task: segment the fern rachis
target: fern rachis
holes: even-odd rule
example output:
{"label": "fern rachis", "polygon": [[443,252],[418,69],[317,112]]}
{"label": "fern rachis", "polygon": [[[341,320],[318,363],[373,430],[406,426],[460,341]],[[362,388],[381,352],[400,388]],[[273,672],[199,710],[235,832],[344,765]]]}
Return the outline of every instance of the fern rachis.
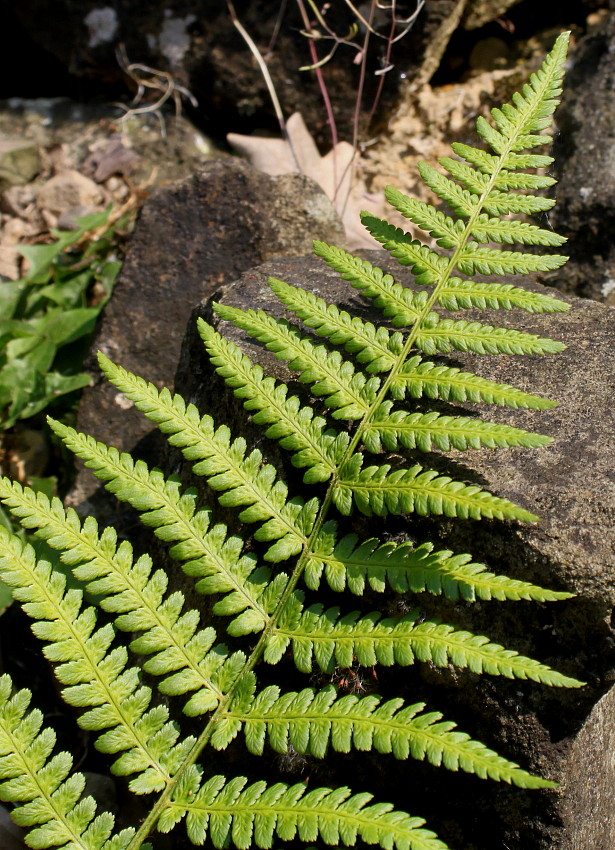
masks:
{"label": "fern rachis", "polygon": [[[543,143],[558,96],[567,39],[564,35],[520,95],[476,126],[493,153],[457,144],[459,160],[441,159],[450,177],[425,164],[420,171],[426,183],[452,208],[453,217],[389,189],[388,201],[449,253],[445,255],[366,213],[365,226],[415,277],[419,290],[404,288],[372,264],[320,242],[315,252],[370,300],[394,329],[364,321],[300,289],[273,279],[272,292],[323,342],[261,312],[216,305],[217,314],[247,331],[296,371],[320,409],[262,372],[241,350],[201,320],[199,329],[213,365],[270,438],[279,441],[303,476],[305,492],[295,497],[262,452],[166,390],[161,391],[101,356],[103,371],[178,447],[226,508],[237,508],[255,543],[251,552],[181,482],[55,422],[52,428],[116,496],[138,510],[200,592],[215,597],[213,611],[229,633],[227,646],[146,555],[134,559],[131,545],[60,505],[2,479],[0,497],[18,519],[53,548],[114,624],[120,645],[111,649],[112,626],[96,627],[97,610],[82,607],[82,591],[66,589],[63,576],[0,528],[0,577],[13,586],[56,668],[66,701],[83,710],[77,722],[98,734],[97,747],[118,756],[112,767],[139,794],[157,794],[142,825],[114,836],[111,816],[94,817],[93,803],[80,799],[83,788],[66,754],[49,759],[54,743],[36,711],[26,716],[27,693],[12,696],[7,677],[0,683],[0,797],[22,804],[14,818],[32,826],[31,846],[70,846],[84,850],[137,850],[155,829],[167,832],[183,819],[192,842],[269,848],[278,839],[353,845],[358,841],[403,850],[443,850],[447,846],[417,818],[347,788],[316,788],[205,774],[200,766],[241,735],[250,754],[293,749],[323,759],[328,751],[373,750],[401,759],[412,757],[528,788],[552,787],[476,741],[422,703],[406,704],[398,697],[342,695],[332,686],[294,691],[259,684],[259,665],[292,660],[298,675],[363,665],[408,665],[420,661],[561,687],[576,687],[580,682],[478,635],[413,611],[393,618],[351,607],[365,592],[429,593],[469,601],[476,599],[557,601],[570,595],[494,574],[467,554],[340,533],[336,516],[410,514],[534,521],[536,516],[506,499],[402,458],[403,450],[421,451],[546,445],[549,437],[473,418],[410,409],[412,399],[470,400],[540,410],[552,402],[427,359],[450,350],[536,355],[561,351],[562,344],[527,333],[442,316],[442,311],[484,308],[555,312],[567,309],[562,302],[506,284],[478,283],[459,277],[477,272],[512,273],[559,267],[562,256],[495,249],[491,243],[559,246],[563,240],[546,230],[502,216],[547,209],[552,203],[525,193],[552,183],[527,171],[549,164],[546,157],[522,152]],[[142,684],[121,640],[129,632],[130,646],[170,707]],[[201,721],[199,737],[181,736],[182,713]],[[324,580],[341,604],[325,609],[317,594]],[[43,778],[33,790],[32,778],[38,770]]]}

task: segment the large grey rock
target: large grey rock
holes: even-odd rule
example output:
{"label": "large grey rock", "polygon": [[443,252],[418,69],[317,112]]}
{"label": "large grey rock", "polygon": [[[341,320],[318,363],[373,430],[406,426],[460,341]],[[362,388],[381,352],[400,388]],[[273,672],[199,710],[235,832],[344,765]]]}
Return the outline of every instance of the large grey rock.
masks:
{"label": "large grey rock", "polygon": [[[254,264],[283,253],[304,253],[310,249],[312,237],[343,239],[343,226],[329,201],[316,184],[300,174],[273,178],[254,170],[241,160],[226,159],[209,162],[190,179],[156,191],[143,207],[113,296],[103,313],[86,367],[94,375],[94,384],[84,391],[78,414],[78,428],[123,450],[132,450],[142,440],[141,453],[149,457],[157,451],[146,440],[153,429],[146,419],[125,403],[123,397],[101,378],[94,355],[98,348],[125,367],[160,385],[172,386],[186,323],[195,304]],[[82,472],[69,500],[87,510],[85,503],[97,486],[89,472]]]}
{"label": "large grey rock", "polygon": [[[613,444],[615,379],[611,362],[615,339],[615,312],[595,302],[570,298],[570,313],[538,316],[501,311],[476,318],[563,340],[569,347],[561,354],[541,357],[457,355],[442,360],[559,401],[559,406],[544,412],[479,407],[486,417],[553,436],[554,444],[542,449],[481,450],[421,460],[515,501],[542,517],[539,525],[404,518],[378,519],[377,529],[358,519],[358,530],[378,535],[435,541],[458,552],[468,552],[498,572],[578,594],[574,600],[552,604],[483,602],[469,606],[424,599],[418,601],[425,610],[545,662],[588,683],[582,690],[558,690],[516,680],[511,682],[448,669],[414,668],[379,668],[376,689],[387,697],[404,695],[411,701],[423,700],[502,753],[545,776],[565,781],[556,792],[525,792],[418,764],[393,763],[364,754],[352,761],[351,772],[373,790],[375,779],[380,796],[424,817],[452,846],[472,850],[501,847],[517,850],[613,850],[605,816],[613,810],[612,783],[614,770],[609,742],[615,733],[612,699],[605,708],[594,707],[615,678],[615,646],[612,613],[615,603],[615,489]],[[273,298],[266,282],[270,275],[305,288],[365,318],[379,320],[358,294],[317,259],[283,258],[251,270],[216,293],[216,300],[242,308],[261,308],[276,316],[290,317]],[[187,399],[252,438],[255,430],[206,362],[193,322],[186,337],[175,386]],[[214,317],[209,302],[196,311],[235,341],[269,373],[285,380],[291,377],[285,365],[240,331]],[[292,488],[301,487],[300,478],[274,447],[272,456]],[[349,766],[328,762],[326,782],[347,782]],[[390,612],[403,611],[417,603],[411,597],[387,598]],[[400,269],[379,251],[364,254],[394,274]],[[358,602],[331,594],[325,601],[350,611]],[[462,414],[476,413],[477,404],[442,406]],[[365,601],[366,612],[383,604],[377,596]],[[291,391],[305,394],[305,387],[294,381]],[[593,782],[588,752],[598,774]]]}

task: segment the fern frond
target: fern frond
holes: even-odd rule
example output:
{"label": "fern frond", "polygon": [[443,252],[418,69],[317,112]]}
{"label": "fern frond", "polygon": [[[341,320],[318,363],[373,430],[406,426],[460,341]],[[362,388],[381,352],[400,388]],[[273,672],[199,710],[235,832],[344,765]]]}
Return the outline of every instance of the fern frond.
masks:
{"label": "fern frond", "polygon": [[[385,273],[379,268],[367,261],[352,255],[343,250],[320,241],[314,241],[314,252],[336,271],[356,289],[362,292],[366,297],[374,299],[375,306],[383,311],[386,316],[392,318],[395,326],[412,325],[421,317],[421,309],[426,302],[425,293],[416,293],[395,283],[393,276]],[[437,322],[439,316],[432,312],[424,320]],[[397,325],[395,318],[399,316]]]}
{"label": "fern frond", "polygon": [[432,831],[421,828],[425,821],[394,809],[390,803],[369,804],[373,795],[366,793],[351,795],[350,789],[343,787],[335,789],[318,788],[308,791],[304,783],[291,786],[279,783],[269,786],[262,780],[246,787],[247,778],[237,777],[228,782],[224,776],[214,776],[197,790],[196,783],[181,789],[183,794],[174,796],[158,824],[159,831],[166,832],[185,816],[188,835],[193,843],[202,844],[208,836],[215,848],[225,848],[231,842],[240,850],[246,850],[253,844],[265,850],[273,846],[274,834],[284,841],[290,841],[297,837],[303,841],[314,841],[320,838],[328,845],[354,846],[358,838],[367,844],[376,844],[388,850],[448,850]]}
{"label": "fern frond", "polygon": [[490,218],[487,214],[482,214],[472,223],[470,235],[478,242],[487,242],[491,241],[509,244],[522,244],[558,247],[566,242],[567,238],[524,221],[509,219]]}
{"label": "fern frond", "polygon": [[[493,182],[495,189],[502,190],[518,189],[525,190],[538,190],[552,186],[557,182],[554,178],[544,175],[531,174],[523,172],[510,172],[503,170],[497,174]],[[472,168],[464,163],[449,157],[442,157],[438,161],[449,173],[475,194],[482,194],[489,185],[489,176]],[[543,209],[551,208],[555,203],[549,199],[541,198],[531,198],[532,202],[548,203],[549,207],[543,206]],[[491,198],[491,192],[488,192],[487,198]],[[511,199],[520,196],[510,195]],[[518,210],[523,213],[529,210]],[[530,211],[539,211],[539,208]]]}
{"label": "fern frond", "polygon": [[181,614],[184,598],[178,591],[164,599],[169,579],[163,570],[152,571],[152,560],[145,555],[133,562],[132,548],[126,540],[118,546],[115,529],[108,528],[99,536],[96,520],[89,516],[82,524],[72,508],[66,511],[58,499],[48,500],[44,494],[34,492],[6,479],[0,479],[0,498],[25,527],[32,529],[53,548],[61,552],[61,559],[72,567],[76,578],[85,582],[92,593],[103,596],[99,603],[102,608],[118,616],[115,621],[118,628],[128,632],[139,631],[144,633],[130,644],[133,650],[154,656],[143,664],[148,672],[165,677],[158,687],[164,693],[179,695],[194,691],[184,710],[189,714],[199,714],[215,708],[223,695],[219,683],[228,668],[236,665],[243,655],[229,656],[224,647],[219,646],[210,651],[216,637],[215,630],[210,627],[197,631],[199,616],[194,610]]}
{"label": "fern frond", "polygon": [[357,452],[340,471],[340,478],[333,490],[333,501],[343,515],[351,514],[353,500],[360,511],[367,516],[378,515],[416,513],[423,516],[440,515],[462,518],[478,518],[514,519],[524,522],[536,522],[539,518],[506,499],[496,496],[474,485],[468,485],[417,465],[392,471],[392,465],[362,467],[363,456]]}
{"label": "fern frond", "polygon": [[408,196],[391,186],[386,186],[385,191],[386,200],[406,218],[420,227],[434,238],[441,247],[448,248],[454,248],[458,246],[463,235],[464,226],[462,222],[449,217],[430,205]]}
{"label": "fern frond", "polygon": [[[486,174],[492,174],[497,170],[501,158],[488,153],[481,149],[457,142],[452,142],[451,147],[456,154]],[[545,168],[550,166],[554,161],[553,157],[547,155],[529,154],[509,153],[504,156],[503,168],[511,171],[528,168]]]}
{"label": "fern frond", "polygon": [[336,351],[331,352],[323,346],[315,346],[310,338],[300,336],[296,329],[282,321],[278,321],[261,311],[243,311],[224,305],[215,304],[214,309],[220,317],[231,322],[265,344],[268,349],[274,352],[277,358],[288,362],[290,368],[300,373],[299,381],[311,384],[311,390],[317,397],[323,397],[324,402],[333,412],[333,417],[343,419],[360,419],[365,416],[380,386],[380,379],[376,377],[366,378],[362,372],[356,372],[353,364],[345,359]]}
{"label": "fern frond", "polygon": [[[409,197],[390,186],[386,186],[385,193],[387,200],[404,216],[430,234],[442,248],[454,248],[460,246],[465,223],[449,217],[425,203]],[[486,242],[490,241],[534,245],[559,246],[567,242],[567,238],[524,221],[491,218],[486,214],[480,214],[470,224],[472,236],[479,242]],[[534,176],[510,172],[502,172],[496,180],[496,185],[513,187],[512,183],[522,184],[525,178]],[[469,149],[476,152],[478,160],[482,154],[490,160],[497,159],[477,149]],[[496,166],[489,160],[486,165],[489,171]],[[458,145],[464,149],[468,146]]]}
{"label": "fern frond", "polygon": [[201,417],[194,405],[186,405],[181,396],[173,395],[166,389],[160,391],[153,385],[117,366],[103,355],[99,354],[101,368],[113,384],[119,389],[152,421],[156,423],[172,445],[179,447],[187,460],[196,461],[194,472],[207,478],[210,488],[222,492],[218,499],[223,506],[233,507],[247,505],[238,516],[242,521],[248,523],[263,522],[254,535],[257,540],[276,541],[265,553],[265,559],[276,562],[299,553],[307,542],[307,535],[311,529],[318,509],[318,500],[312,499],[306,503],[298,497],[288,501],[288,489],[285,483],[276,479],[276,472],[273,466],[263,464],[262,453],[256,449],[246,456],[247,447],[244,439],[238,438],[231,442],[229,429],[224,425],[216,429],[210,416]]}
{"label": "fern frond", "polygon": [[[476,322],[441,320],[437,313],[429,313],[423,320],[416,333],[416,346],[429,355],[438,352],[446,353],[455,350],[479,353],[538,354],[559,352],[565,348],[562,343],[511,329],[494,327]],[[413,326],[417,323],[416,296],[411,291],[394,283],[392,276],[386,275],[366,261],[355,258],[343,251],[320,242],[315,242],[315,252],[355,287],[371,298],[396,327]],[[468,252],[468,257],[491,259],[488,249],[479,247]],[[492,251],[494,255],[518,256],[511,252]],[[533,256],[519,254],[520,257]]]}
{"label": "fern frond", "polygon": [[430,542],[415,547],[410,543],[383,543],[374,537],[360,542],[355,534],[347,535],[337,542],[334,527],[329,523],[324,526],[310,554],[304,573],[305,584],[311,589],[318,589],[323,572],[330,587],[339,592],[346,589],[359,596],[363,596],[367,584],[375,592],[384,592],[388,586],[397,593],[416,592],[427,592],[437,595],[441,594],[450,599],[472,601],[479,599],[554,601],[570,598],[573,594],[549,590],[530,583],[491,573],[484,564],[473,562],[469,554],[454,554],[449,550],[435,550]]}
{"label": "fern frond", "polygon": [[[469,242],[459,249],[457,265],[461,272],[468,274],[517,274],[557,269],[566,262],[567,256],[513,252],[480,246],[474,242]],[[418,283],[424,285],[434,283],[440,280],[444,266],[448,267],[450,260],[429,253],[430,257],[437,256],[440,261],[440,267],[430,266],[431,275],[425,271],[418,273],[419,266],[415,255],[421,255],[428,250],[418,242],[405,232],[367,213],[362,213],[362,222],[371,234],[403,265],[410,265]],[[532,213],[545,208],[539,204],[546,199],[535,199],[528,196],[513,195],[491,192],[481,206],[493,215],[518,212]],[[538,205],[535,210],[530,208],[535,200]]]}
{"label": "fern frond", "polygon": [[421,161],[418,165],[419,173],[425,183],[438,197],[447,202],[453,211],[464,219],[476,215],[480,208],[480,197],[474,194],[454,181],[446,177],[429,164]]}
{"label": "fern frond", "polygon": [[508,284],[503,284],[480,282],[453,277],[439,290],[438,303],[448,310],[452,310],[476,308],[481,309],[508,309],[517,308],[532,313],[546,313],[565,312],[570,309],[570,305],[556,298]]}
{"label": "fern frond", "polygon": [[323,609],[322,605],[313,605],[301,612],[298,602],[294,610],[290,610],[276,630],[277,644],[271,638],[273,654],[278,653],[283,640],[292,646],[295,663],[300,671],[310,673],[314,662],[324,671],[330,671],[334,666],[351,667],[354,662],[370,667],[376,664],[408,666],[416,660],[442,667],[452,664],[475,672],[529,680],[560,687],[579,687],[582,683],[553,670],[546,665],[489,641],[487,637],[460,630],[434,619],[422,621],[417,610],[402,617],[381,619],[381,613],[375,612],[363,616],[357,611],[341,616],[338,608]]}
{"label": "fern frond", "polygon": [[391,393],[398,401],[408,396],[415,398],[424,397],[459,402],[469,401],[495,404],[512,408],[547,409],[557,405],[554,401],[526,393],[510,385],[497,383],[457,368],[439,365],[431,361],[424,361],[418,355],[409,359],[393,378],[391,384]]}
{"label": "fern frond", "polygon": [[376,327],[371,323],[350,315],[333,304],[329,304],[312,293],[270,277],[269,284],[275,295],[309,327],[313,328],[319,336],[326,337],[334,344],[343,345],[346,351],[355,355],[358,362],[364,364],[366,371],[372,373],[390,370],[402,352],[403,338],[400,332],[391,333],[384,327]]}
{"label": "fern frond", "polygon": [[460,271],[465,274],[472,275],[476,273],[485,274],[523,274],[533,272],[554,270],[560,267],[567,261],[567,257],[559,255],[547,254],[538,255],[527,253],[504,251],[481,246],[474,242],[469,242],[461,252],[457,264]]}
{"label": "fern frond", "polygon": [[262,368],[254,363],[233,343],[223,338],[210,326],[199,318],[198,323],[199,332],[216,370],[234,390],[235,395],[246,400],[243,405],[249,410],[258,410],[253,416],[255,423],[268,425],[265,435],[273,439],[278,439],[283,447],[293,452],[291,460],[294,466],[300,468],[309,467],[303,478],[306,483],[327,481],[335,472],[351,440],[346,432],[338,433],[331,429],[326,430],[327,424],[325,419],[314,416],[313,408],[308,405],[303,406],[296,396],[289,397],[287,384],[277,383],[272,377],[265,377]]}
{"label": "fern frond", "polygon": [[50,426],[72,452],[82,460],[117,498],[141,512],[140,519],[146,525],[154,528],[157,536],[168,544],[174,544],[170,550],[171,556],[183,562],[182,568],[187,575],[199,579],[195,587],[203,594],[222,593],[227,594],[213,606],[213,612],[222,616],[236,615],[227,628],[232,636],[261,631],[269,621],[267,586],[271,578],[271,571],[266,567],[258,567],[255,556],[249,553],[242,555],[243,539],[227,536],[226,526],[219,524],[210,529],[211,513],[209,509],[196,509],[196,495],[192,492],[182,493],[180,485],[175,479],[166,480],[159,470],[150,471],[146,464],[103,444],[49,418]]}
{"label": "fern frond", "polygon": [[417,336],[417,347],[427,354],[448,353],[454,350],[469,351],[480,354],[521,354],[530,355],[560,352],[567,347],[561,342],[512,329],[495,327],[475,322],[445,319],[426,331],[421,331]]}
{"label": "fern frond", "polygon": [[26,839],[29,847],[69,847],[73,850],[125,850],[136,831],[130,828],[112,836],[115,818],[105,811],[96,817],[97,803],[92,797],[83,797],[86,780],[82,773],[71,773],[72,756],[65,751],[50,757],[56,745],[56,735],[50,727],[42,729],[43,715],[37,708],[28,712],[31,696],[30,691],[22,690],[11,696],[12,684],[9,676],[3,675],[0,679],[0,800],[17,804],[10,814],[18,825],[30,830]]}
{"label": "fern frond", "polygon": [[425,712],[425,703],[404,706],[404,700],[397,698],[383,702],[381,697],[372,695],[360,698],[354,695],[339,696],[334,685],[317,692],[312,689],[282,693],[277,685],[264,688],[254,699],[238,698],[227,711],[228,722],[241,724],[249,751],[257,755],[263,754],[266,738],[275,752],[286,753],[290,746],[297,752],[324,759],[329,747],[338,752],[347,753],[354,749],[362,751],[374,750],[404,760],[410,756],[419,760],[426,759],[435,766],[443,765],[454,772],[460,769],[478,776],[527,788],[554,787],[554,783],[532,775],[457,729],[454,722],[444,720],[439,712]]}
{"label": "fern frond", "polygon": [[[552,199],[529,195],[520,195],[513,193],[508,193],[492,190],[487,195],[483,202],[482,208],[489,214],[496,216],[501,215],[522,213],[529,215],[545,211],[551,209],[556,202]],[[567,258],[562,261],[560,257],[560,266]],[[534,271],[533,266],[527,271]]]}
{"label": "fern frond", "polygon": [[392,409],[392,402],[386,401],[377,410],[363,432],[362,437],[366,450],[373,453],[380,453],[384,447],[393,451],[401,447],[429,452],[435,449],[442,451],[501,447],[522,446],[527,448],[545,446],[552,442],[552,438],[502,424],[485,421],[475,418],[442,415],[434,411],[424,414]]}
{"label": "fern frond", "polygon": [[10,586],[28,616],[36,620],[32,628],[38,638],[48,642],[43,651],[46,657],[56,664],[55,674],[64,687],[63,698],[69,705],[87,709],[78,719],[80,727],[93,731],[107,730],[97,738],[96,747],[104,753],[123,753],[114,763],[113,772],[119,775],[138,774],[129,784],[134,793],[147,794],[165,787],[195,741],[189,737],[178,743],[179,730],[168,718],[168,710],[163,706],[150,707],[151,690],[140,685],[139,669],[127,667],[128,655],[125,647],[110,648],[114,635],[113,626],[107,625],[95,630],[96,612],[92,607],[81,611],[82,593],[77,590],[66,590],[66,578],[43,560],[37,561],[32,547],[23,543],[2,528],[0,532],[3,544],[0,560],[0,577]]}
{"label": "fern frond", "polygon": [[[363,224],[373,237],[403,265],[410,266],[415,278],[416,283],[420,285],[429,285],[438,281],[448,266],[448,259],[434,252],[407,233],[384,220],[376,217],[367,212],[362,212],[361,219]],[[415,301],[417,305],[421,302]]]}

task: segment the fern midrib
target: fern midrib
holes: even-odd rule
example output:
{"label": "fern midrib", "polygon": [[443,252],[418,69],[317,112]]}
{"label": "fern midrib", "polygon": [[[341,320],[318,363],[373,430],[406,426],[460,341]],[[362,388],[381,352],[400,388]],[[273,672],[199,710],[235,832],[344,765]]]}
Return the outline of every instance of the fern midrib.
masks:
{"label": "fern midrib", "polygon": [[[164,808],[183,772],[193,765],[212,735],[216,723],[223,715],[227,704],[234,695],[242,676],[252,671],[263,655],[268,638],[277,628],[277,623],[298,583],[318,536],[327,517],[333,498],[333,493],[339,482],[339,472],[353,455],[367,427],[371,424],[375,412],[388,394],[391,385],[401,371],[418,336],[423,322],[434,306],[442,290],[450,278],[470,238],[472,229],[477,221],[489,192],[494,188],[495,181],[503,169],[503,164],[520,133],[518,131],[508,142],[507,146],[499,156],[498,164],[465,226],[461,239],[440,279],[433,289],[409,333],[395,364],[383,382],[374,400],[358,426],[338,466],[338,470],[333,474],[313,529],[306,542],[280,600],[244,668],[219,704],[203,731],[171,782],[159,798],[126,849],[137,850],[149,834]],[[544,96],[545,82],[536,98]]]}

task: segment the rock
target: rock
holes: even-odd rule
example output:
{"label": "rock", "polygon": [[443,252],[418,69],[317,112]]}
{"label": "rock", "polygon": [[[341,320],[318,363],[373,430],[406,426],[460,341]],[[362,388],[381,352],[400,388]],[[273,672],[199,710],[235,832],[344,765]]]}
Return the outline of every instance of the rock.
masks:
{"label": "rock", "polygon": [[26,184],[37,175],[41,167],[40,153],[36,143],[21,139],[0,139],[0,192],[12,186]]}
{"label": "rock", "polygon": [[570,837],[569,850],[585,848],[607,849],[615,847],[615,807],[613,803],[613,788],[615,784],[615,761],[613,757],[615,750],[615,686],[596,704],[577,737],[571,750],[568,769],[564,777],[563,786],[566,796],[565,821]]}
{"label": "rock", "polygon": [[82,168],[82,173],[92,177],[95,182],[102,183],[115,174],[130,175],[136,168],[139,162],[139,157],[127,143],[125,138],[114,132],[109,138],[103,138],[90,148],[91,152],[84,162]]}
{"label": "rock", "polygon": [[569,238],[567,249],[575,260],[547,279],[552,285],[584,297],[591,297],[615,305],[615,247],[612,236],[615,231],[615,71],[615,15],[603,17],[596,29],[579,43],[572,68],[566,76],[562,103],[557,114],[558,133],[554,144],[555,170],[559,182],[555,190],[557,204],[551,216],[554,228]]}
{"label": "rock", "polygon": [[508,9],[520,2],[520,0],[471,0],[467,4],[463,14],[462,23],[463,28],[467,30],[472,30],[481,27],[505,14]]}
{"label": "rock", "polygon": [[[80,78],[93,79],[115,91],[114,99],[129,100],[126,77],[117,60],[116,47],[124,44],[128,59],[159,72],[170,72],[178,83],[186,87],[199,102],[199,123],[214,134],[222,126],[226,132],[248,133],[257,128],[278,129],[267,85],[245,41],[234,26],[226,4],[215,0],[177,0],[146,3],[130,0],[119,4],[90,0],[57,0],[52,10],[38,0],[21,0],[14,12],[28,34]],[[268,70],[286,117],[300,110],[319,143],[330,145],[331,137],[316,75],[299,70],[313,63],[298,3],[286,3],[282,14],[279,0],[255,4],[245,0],[234,0],[239,21],[266,58]],[[516,0],[427,0],[422,6],[414,1],[398,4],[396,33],[399,37],[414,13],[419,11],[407,34],[394,44],[387,62],[396,68],[388,76],[384,99],[394,101],[399,80],[405,77],[415,85],[428,81],[436,69],[452,34],[462,21],[467,28],[479,27],[502,14]],[[353,61],[358,51],[343,44],[335,56],[322,67],[340,139],[352,139],[355,105],[361,70]],[[373,24],[379,37],[373,37],[368,52],[364,114],[368,114],[383,71],[383,49],[392,27],[388,4],[379,4],[375,10]],[[326,4],[326,25],[343,40],[354,26],[356,48],[362,43],[365,16],[372,5],[339,3]],[[330,50],[331,42],[327,33],[316,47],[322,60]]]}
{"label": "rock", "polygon": [[25,843],[25,830],[16,825],[12,820],[10,816],[9,811],[4,805],[0,805],[0,846],[5,850],[23,850],[27,846]]}
{"label": "rock", "polygon": [[[304,175],[288,175],[272,178],[254,170],[241,160],[226,159],[209,162],[201,171],[184,181],[159,190],[150,197],[141,211],[113,297],[105,309],[93,345],[93,352],[100,348],[115,361],[160,385],[172,385],[185,327],[194,305],[253,265],[280,254],[304,253],[310,249],[312,238],[343,239],[342,224],[321,190]],[[101,379],[93,355],[86,367],[95,374],[95,386],[84,390],[78,417],[79,428],[124,450],[130,450],[152,430],[148,422],[139,414],[125,407],[125,398]],[[93,492],[95,483],[88,472],[80,476],[70,501],[78,505]]]}
{"label": "rock", "polygon": [[100,188],[94,181],[73,169],[64,171],[49,179],[39,191],[36,197],[36,203],[39,209],[45,209],[58,216],[68,211],[80,207],[95,207],[104,201],[104,197]]}
{"label": "rock", "polygon": [[[485,417],[554,436],[554,443],[542,449],[482,450],[430,458],[429,464],[512,499],[542,517],[538,525],[408,518],[377,519],[377,535],[428,540],[457,552],[466,552],[501,573],[579,595],[573,600],[551,604],[482,602],[467,606],[430,599],[417,600],[423,609],[520,651],[588,683],[584,689],[566,690],[419,665],[408,669],[378,668],[378,691],[386,697],[404,695],[411,701],[424,700],[495,750],[544,776],[565,781],[557,792],[526,792],[416,763],[386,762],[386,772],[379,757],[364,754],[341,767],[327,763],[327,782],[344,784],[350,772],[372,789],[377,776],[379,796],[425,817],[444,840],[468,850],[507,846],[511,850],[612,850],[607,827],[593,817],[612,815],[612,749],[607,744],[615,735],[612,697],[599,709],[599,700],[615,679],[615,633],[611,616],[615,603],[615,483],[613,476],[615,417],[612,402],[615,391],[612,355],[615,344],[615,312],[590,300],[570,299],[570,313],[533,316],[505,311],[475,314],[477,319],[563,340],[569,346],[562,354],[540,357],[455,355],[441,360],[558,401],[560,406],[541,412],[480,407]],[[273,298],[266,282],[270,275],[305,288],[365,318],[378,321],[378,317],[346,283],[315,258],[283,258],[246,271],[237,281],[220,286],[214,300],[242,308],[263,309],[276,316],[290,317]],[[240,402],[230,397],[207,363],[193,320],[189,326],[176,379],[176,389],[201,409],[247,435],[258,429],[245,421]],[[285,365],[239,330],[213,316],[209,301],[195,311],[236,342],[270,374],[287,379],[291,376]],[[363,254],[404,282],[406,273],[381,252]],[[387,600],[390,612],[402,612],[418,603],[409,595],[395,599],[392,593]],[[301,478],[287,461],[282,473],[294,493]],[[472,416],[476,405],[441,405],[448,412]],[[594,768],[603,772],[593,782],[591,761],[581,757],[590,744]],[[330,593],[327,604],[342,604],[339,595]],[[372,597],[364,602],[368,611],[380,603]],[[302,386],[294,379],[292,393],[302,393]],[[282,462],[274,445],[272,462]],[[529,287],[544,292],[538,283],[526,283]]]}

